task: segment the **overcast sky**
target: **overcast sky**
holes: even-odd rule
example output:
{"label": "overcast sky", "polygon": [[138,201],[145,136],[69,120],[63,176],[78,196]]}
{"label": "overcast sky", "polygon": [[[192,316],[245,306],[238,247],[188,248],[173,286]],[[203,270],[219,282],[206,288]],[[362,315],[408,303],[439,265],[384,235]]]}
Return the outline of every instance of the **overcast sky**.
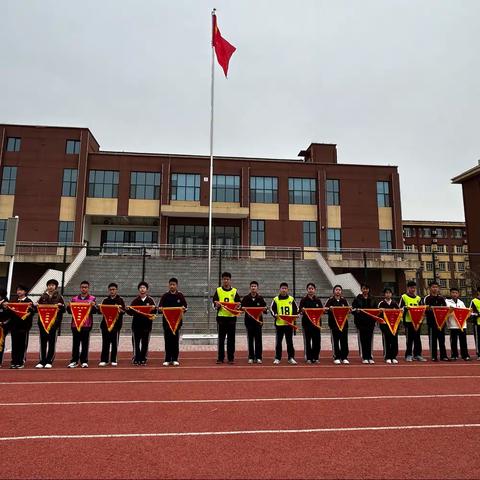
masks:
{"label": "overcast sky", "polygon": [[209,154],[211,8],[216,7],[221,34],[238,48],[231,61],[228,81],[217,65],[215,73],[215,155],[292,158],[312,142],[337,143],[339,163],[398,165],[400,171],[403,219],[464,220],[461,187],[450,185],[450,178],[476,165],[480,156],[480,55],[480,0],[451,0],[329,0],[292,1],[274,0],[148,0],[0,0],[2,60],[0,83],[0,122],[89,127],[104,150],[199,154]]}

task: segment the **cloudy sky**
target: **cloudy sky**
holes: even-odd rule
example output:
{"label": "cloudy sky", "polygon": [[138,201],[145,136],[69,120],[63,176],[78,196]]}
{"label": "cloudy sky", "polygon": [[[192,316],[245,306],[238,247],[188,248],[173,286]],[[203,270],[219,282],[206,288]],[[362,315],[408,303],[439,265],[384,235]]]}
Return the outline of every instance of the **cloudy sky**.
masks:
{"label": "cloudy sky", "polygon": [[15,123],[84,126],[90,128],[104,150],[209,154],[211,8],[217,8],[219,26],[224,37],[238,48],[230,64],[229,80],[216,67],[216,103],[215,154],[222,155],[293,158],[312,142],[337,143],[340,163],[398,165],[401,179],[403,217],[409,219],[462,220],[463,214],[461,187],[449,185],[452,177],[476,165],[480,156],[480,55],[480,2],[476,0],[254,0],[81,0],[1,0],[2,73],[0,77],[0,123]]}

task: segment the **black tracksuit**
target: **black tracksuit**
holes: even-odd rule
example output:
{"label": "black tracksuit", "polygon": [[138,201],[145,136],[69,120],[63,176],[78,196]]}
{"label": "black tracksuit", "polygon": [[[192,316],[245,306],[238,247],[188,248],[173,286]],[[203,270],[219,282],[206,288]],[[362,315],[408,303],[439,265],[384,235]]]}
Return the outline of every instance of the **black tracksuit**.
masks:
{"label": "black tracksuit", "polygon": [[[244,320],[247,332],[248,352],[248,358],[251,360],[262,360],[263,349],[262,338],[262,324],[246,313]],[[266,303],[263,297],[257,294],[253,297],[251,293],[243,297],[241,304],[242,307],[266,307]]]}
{"label": "black tracksuit", "polygon": [[26,352],[28,347],[29,333],[32,326],[34,313],[33,301],[30,298],[26,297],[23,299],[17,299],[17,303],[30,303],[32,304],[29,315],[23,320],[14,313],[12,311],[11,320],[12,318],[11,333],[12,348],[11,363],[12,366],[23,366],[26,360]]}
{"label": "black tracksuit", "polygon": [[123,324],[123,319],[125,308],[125,304],[123,298],[118,295],[114,297],[106,297],[101,303],[105,305],[119,305],[123,311],[120,311],[119,315],[111,331],[108,330],[107,324],[104,317],[102,319],[100,325],[102,336],[102,348],[100,362],[109,363],[107,362],[117,363],[117,355],[120,332]]}
{"label": "black tracksuit", "polygon": [[[362,360],[373,360],[372,351],[373,335],[376,321],[369,315],[360,311],[353,312],[355,326],[357,327],[358,333],[360,353]],[[352,301],[352,309],[367,309],[376,308],[376,304],[372,296],[364,297],[361,293]]]}
{"label": "black tracksuit", "polygon": [[[334,360],[343,360],[348,359],[349,352],[348,341],[348,320],[346,320],[343,331],[339,329],[334,317],[332,311],[328,311],[328,323],[331,330],[333,356]],[[348,302],[344,297],[340,297],[338,300],[333,296],[326,301],[325,307],[341,307],[348,306]]]}
{"label": "black tracksuit", "polygon": [[39,363],[44,366],[47,364],[53,364],[53,362],[55,357],[57,336],[59,334],[60,330],[63,313],[65,312],[65,303],[63,298],[56,289],[51,296],[46,292],[42,294],[38,301],[38,304],[56,305],[60,304],[55,322],[48,333],[45,330],[39,318],[38,323],[40,342],[39,359]]}
{"label": "black tracksuit", "polygon": [[0,329],[1,327],[0,336],[0,368],[2,365],[5,348],[7,335],[10,331],[11,325],[11,317],[12,313],[8,309],[2,305],[4,301],[8,303],[8,299],[1,297],[0,300],[0,316]]}
{"label": "black tracksuit", "polygon": [[[179,353],[179,344],[180,330],[184,320],[181,320],[175,334],[172,331],[164,316],[162,316],[163,329],[164,333],[165,353],[165,362],[171,362],[178,361]],[[185,297],[181,292],[177,291],[174,293],[167,291],[160,299],[159,307],[183,307],[187,308],[187,303]]]}
{"label": "black tracksuit", "polygon": [[[386,323],[381,323],[380,328],[382,332],[383,337],[384,355],[384,360],[392,360],[397,358],[398,352],[398,329],[396,335],[393,335],[389,327]],[[385,299],[379,303],[378,308],[385,309],[398,309],[399,307],[397,303],[392,300],[389,304]]]}
{"label": "black tracksuit", "polygon": [[[133,364],[146,364],[147,360],[149,341],[152,328],[152,320],[145,316],[130,310],[130,314],[132,314],[132,333],[133,355]],[[131,303],[131,306],[142,306],[151,305],[155,307],[155,302],[151,297],[147,296],[143,299],[138,295]],[[155,314],[156,308],[151,310]]]}
{"label": "black tracksuit", "polygon": [[[439,347],[441,359],[448,359],[445,343],[445,337],[446,323],[440,331],[435,320],[433,311],[431,309],[427,309],[426,313],[426,317],[428,328],[431,356],[432,360],[437,360],[437,341]],[[431,307],[446,306],[446,302],[444,297],[440,295],[429,295],[424,298],[424,304]]]}
{"label": "black tracksuit", "polygon": [[[319,359],[321,348],[321,329],[314,325],[308,318],[306,314],[303,314],[302,319],[302,326],[304,338],[304,355],[306,361],[317,362]],[[316,296],[311,297],[307,295],[301,299],[299,306],[300,312],[304,308],[322,308],[322,301]]]}

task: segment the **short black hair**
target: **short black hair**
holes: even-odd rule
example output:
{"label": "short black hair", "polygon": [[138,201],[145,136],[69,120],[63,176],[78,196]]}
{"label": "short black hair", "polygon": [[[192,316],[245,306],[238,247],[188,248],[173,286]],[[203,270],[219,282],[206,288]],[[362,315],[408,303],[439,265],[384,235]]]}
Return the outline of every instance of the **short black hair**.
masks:
{"label": "short black hair", "polygon": [[148,291],[149,287],[149,284],[145,281],[140,281],[137,287],[138,290],[141,286],[145,286]]}
{"label": "short black hair", "polygon": [[112,288],[113,287],[118,289],[118,285],[114,282],[113,282],[108,285],[108,289]]}
{"label": "short black hair", "polygon": [[361,283],[361,288],[365,288],[369,290],[370,290],[370,286],[368,284],[364,283],[362,285]]}
{"label": "short black hair", "polygon": [[252,285],[256,285],[258,287],[259,285],[257,281],[256,280],[252,280],[250,283],[250,287]]}
{"label": "short black hair", "polygon": [[281,281],[280,286],[279,288],[286,287],[288,288],[288,283],[284,282],[282,282]]}
{"label": "short black hair", "polygon": [[337,287],[341,289],[343,292],[343,287],[341,285],[337,284],[338,285],[334,285],[332,291],[334,292]]}
{"label": "short black hair", "polygon": [[232,276],[230,272],[226,272],[226,271],[222,273],[221,277],[222,279],[225,278],[230,278],[231,280]]}
{"label": "short black hair", "polygon": [[407,287],[416,287],[416,282],[412,280],[407,282]]}
{"label": "short black hair", "polygon": [[451,287],[450,290],[450,292],[456,291],[459,292],[459,288],[455,287]]}
{"label": "short black hair", "polygon": [[169,283],[174,283],[178,285],[178,279],[174,277],[173,277],[169,279]]}
{"label": "short black hair", "polygon": [[393,292],[391,288],[389,287],[385,287],[383,291],[384,295],[386,292],[389,292],[393,294]]}
{"label": "short black hair", "polygon": [[59,282],[57,280],[52,278],[53,279],[49,279],[46,283],[47,286],[51,284],[54,284],[56,288],[57,286],[58,288]]}
{"label": "short black hair", "polygon": [[28,288],[23,284],[18,284],[16,288],[16,290],[22,290],[26,292],[28,292]]}
{"label": "short black hair", "polygon": [[315,289],[316,289],[316,285],[312,282],[308,282],[310,283],[307,283],[306,288],[307,289],[311,286]]}
{"label": "short black hair", "polygon": [[435,280],[433,280],[429,282],[429,287],[435,286],[439,286],[439,283]]}
{"label": "short black hair", "polygon": [[80,286],[85,285],[91,286],[90,285],[90,284],[87,280],[83,280],[80,284]]}

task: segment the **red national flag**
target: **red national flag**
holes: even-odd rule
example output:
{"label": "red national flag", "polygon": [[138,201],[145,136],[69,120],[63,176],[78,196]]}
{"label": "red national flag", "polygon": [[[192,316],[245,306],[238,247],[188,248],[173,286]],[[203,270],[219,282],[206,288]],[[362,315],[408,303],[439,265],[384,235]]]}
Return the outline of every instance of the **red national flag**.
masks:
{"label": "red national flag", "polygon": [[212,15],[212,45],[215,50],[216,55],[218,62],[222,68],[226,77],[227,77],[228,68],[230,59],[236,49],[235,47],[222,37],[219,29],[217,23],[217,18],[215,12]]}
{"label": "red national flag", "polygon": [[46,333],[49,333],[51,329],[55,323],[59,309],[58,305],[43,304],[39,304],[37,307],[38,316],[41,323]]}
{"label": "red national flag", "polygon": [[343,331],[345,325],[348,318],[348,315],[351,309],[351,307],[329,307],[332,312],[334,318],[340,331]]}
{"label": "red national flag", "polygon": [[243,310],[249,315],[262,325],[263,325],[262,316],[263,312],[264,314],[265,307],[243,307]]}
{"label": "red national flag", "polygon": [[222,308],[235,316],[239,316],[241,314],[241,310],[239,310],[240,304],[241,303],[235,302],[219,302]]}
{"label": "red national flag", "polygon": [[321,327],[321,318],[326,309],[323,308],[304,308],[303,311],[307,317],[313,325],[320,329]]}
{"label": "red national flag", "polygon": [[385,322],[394,336],[396,335],[397,331],[403,315],[403,309],[385,309],[383,312]]}
{"label": "red national flag", "polygon": [[184,312],[184,307],[162,307],[162,313],[167,323],[173,334],[176,334],[178,328]]}
{"label": "red national flag", "polygon": [[439,330],[442,330],[446,322],[451,310],[451,307],[443,306],[439,306],[441,307],[431,307],[432,309],[436,324]]}
{"label": "red national flag", "polygon": [[72,314],[72,318],[75,326],[78,332],[80,332],[82,327],[86,321],[90,313],[92,306],[90,303],[82,302],[71,302],[69,306]]}
{"label": "red national flag", "polygon": [[452,313],[456,322],[460,329],[464,329],[466,326],[466,321],[469,316],[470,316],[471,310],[470,308],[454,308]]}
{"label": "red national flag", "polygon": [[103,316],[105,320],[107,328],[110,333],[113,329],[119,317],[120,313],[120,305],[112,305],[100,304],[99,309]]}
{"label": "red national flag", "polygon": [[382,314],[382,309],[377,309],[379,308],[375,309],[358,309],[362,312],[371,317],[376,321],[380,323],[381,323],[382,318],[378,316],[381,312]]}
{"label": "red national flag", "polygon": [[139,314],[144,316],[153,321],[155,318],[155,314],[151,312],[156,308],[154,305],[137,305],[133,306],[131,304],[128,308],[134,311]]}
{"label": "red national flag", "polygon": [[277,314],[277,318],[284,321],[295,330],[299,329],[298,328],[296,324],[297,316],[298,315],[283,315],[279,314],[278,316]]}
{"label": "red national flag", "polygon": [[409,310],[411,320],[415,330],[417,331],[420,327],[425,315],[426,306],[418,306],[414,307],[408,307],[408,312]]}
{"label": "red national flag", "polygon": [[23,320],[24,320],[29,316],[30,312],[28,311],[32,303],[28,302],[19,302],[17,303],[8,303],[7,306],[17,317]]}

